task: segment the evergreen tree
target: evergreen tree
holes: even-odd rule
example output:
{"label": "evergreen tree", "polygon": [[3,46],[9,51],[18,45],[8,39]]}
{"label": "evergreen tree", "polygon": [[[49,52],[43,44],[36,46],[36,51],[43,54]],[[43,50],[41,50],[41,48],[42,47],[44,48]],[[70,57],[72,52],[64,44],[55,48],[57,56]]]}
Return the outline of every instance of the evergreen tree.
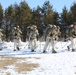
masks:
{"label": "evergreen tree", "polygon": [[20,15],[21,13],[19,5],[16,3],[14,5],[14,9],[15,13],[14,20],[15,26],[18,25],[19,25],[20,21]]}
{"label": "evergreen tree", "polygon": [[71,7],[70,6],[70,10],[72,21],[72,23],[76,22],[76,3],[75,1]]}
{"label": "evergreen tree", "polygon": [[59,16],[58,12],[54,11],[53,14],[53,23],[56,25],[60,25],[59,22]]}
{"label": "evergreen tree", "polygon": [[[18,20],[18,25],[19,25],[23,33],[23,41],[27,40],[26,39],[26,30],[27,26],[31,25],[32,16],[30,7],[28,5],[24,0],[23,2],[21,2],[18,8],[18,11],[16,11],[18,19],[17,22]],[[15,10],[16,10],[16,9],[15,8]]]}
{"label": "evergreen tree", "polygon": [[61,29],[63,33],[63,37],[64,35],[66,39],[68,32],[67,34],[68,27],[72,24],[73,20],[73,16],[71,12],[68,12],[67,8],[65,7],[64,6],[61,16]]}
{"label": "evergreen tree", "polygon": [[6,29],[5,28],[6,32],[5,30],[6,37],[6,41],[11,40],[9,39],[10,37],[10,33],[12,29],[12,27],[14,23],[14,15],[15,13],[12,5],[11,5],[6,9],[5,10],[5,16],[4,17]]}
{"label": "evergreen tree", "polygon": [[47,24],[53,24],[53,9],[51,8],[53,8],[52,4],[51,6],[49,1],[45,1],[42,8],[43,9],[44,17],[44,23]]}
{"label": "evergreen tree", "polygon": [[68,15],[68,11],[66,7],[64,7],[62,12],[61,15],[61,24],[67,26],[68,24],[67,25]]}
{"label": "evergreen tree", "polygon": [[1,3],[0,5],[0,28],[2,27],[3,15],[3,11]]}
{"label": "evergreen tree", "polygon": [[32,24],[39,25],[40,25],[41,21],[40,17],[41,17],[40,11],[41,13],[41,9],[38,5],[36,10],[35,7],[32,11]]}
{"label": "evergreen tree", "polygon": [[31,15],[31,10],[27,3],[24,1],[25,2],[21,2],[20,5],[20,18],[21,22],[20,20],[21,25],[23,25],[23,29],[25,27],[27,27],[27,25],[29,25],[31,20],[32,14]]}
{"label": "evergreen tree", "polygon": [[64,7],[62,12],[61,15],[61,25],[66,26],[68,26],[72,24],[73,20],[73,14],[69,11],[68,11],[66,7]]}

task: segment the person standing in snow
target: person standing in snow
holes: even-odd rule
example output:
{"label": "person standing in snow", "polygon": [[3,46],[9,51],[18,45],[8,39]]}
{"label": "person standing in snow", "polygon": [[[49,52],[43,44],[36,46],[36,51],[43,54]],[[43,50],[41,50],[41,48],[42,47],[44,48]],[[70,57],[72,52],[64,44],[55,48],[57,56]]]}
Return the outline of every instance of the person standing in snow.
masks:
{"label": "person standing in snow", "polygon": [[50,35],[52,31],[52,26],[53,25],[49,24],[48,25],[45,32],[46,40],[43,50],[43,53],[45,53],[47,48],[51,41],[51,39]]}
{"label": "person standing in snow", "polygon": [[2,50],[2,38],[3,36],[2,29],[0,29],[0,50]]}
{"label": "person standing in snow", "polygon": [[55,25],[51,25],[49,24],[46,31],[47,36],[45,37],[47,37],[46,40],[43,50],[43,53],[45,53],[47,48],[50,43],[51,43],[52,47],[52,53],[57,53],[54,48],[55,44],[55,42],[54,42],[56,39],[57,34],[56,27]]}
{"label": "person standing in snow", "polygon": [[29,40],[31,41],[29,41],[32,53],[33,51],[34,53],[35,48],[36,50],[37,44],[37,36],[39,36],[39,33],[36,25],[34,25],[30,28],[32,29],[29,35]]}
{"label": "person standing in snow", "polygon": [[30,38],[31,36],[30,35],[32,30],[31,27],[33,26],[28,26],[27,29],[27,33],[28,45],[28,49],[32,48],[31,47],[31,42]]}
{"label": "person standing in snow", "polygon": [[21,35],[22,33],[18,25],[16,28],[15,26],[13,31],[14,41],[14,51],[19,50],[21,49],[18,47],[20,47]]}
{"label": "person standing in snow", "polygon": [[68,46],[67,47],[69,52],[71,46],[72,48],[72,52],[74,52],[76,48],[76,21],[73,26],[72,24],[72,26],[69,30],[69,38],[71,42],[72,43]]}
{"label": "person standing in snow", "polygon": [[57,36],[60,36],[60,31],[58,30],[56,25],[53,25],[51,35],[51,41],[52,49],[52,53],[57,53],[55,50],[56,40],[57,42],[59,37]]}

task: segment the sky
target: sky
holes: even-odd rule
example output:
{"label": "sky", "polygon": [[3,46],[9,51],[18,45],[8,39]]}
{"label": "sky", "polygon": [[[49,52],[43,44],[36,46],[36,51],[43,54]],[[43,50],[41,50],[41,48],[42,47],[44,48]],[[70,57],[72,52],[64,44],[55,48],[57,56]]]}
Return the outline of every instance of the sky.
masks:
{"label": "sky", "polygon": [[[64,6],[66,6],[69,11],[71,5],[75,2],[76,2],[76,0],[49,0],[50,2],[51,5],[53,5],[53,9],[60,13],[61,13]],[[25,0],[32,10],[35,6],[35,8],[39,5],[41,7],[42,7],[45,1],[49,1],[47,0]],[[15,3],[15,1],[18,5],[21,1],[25,1],[23,0],[0,0],[0,2],[4,10],[6,10],[4,9],[9,7],[7,6],[11,6],[10,5]]]}

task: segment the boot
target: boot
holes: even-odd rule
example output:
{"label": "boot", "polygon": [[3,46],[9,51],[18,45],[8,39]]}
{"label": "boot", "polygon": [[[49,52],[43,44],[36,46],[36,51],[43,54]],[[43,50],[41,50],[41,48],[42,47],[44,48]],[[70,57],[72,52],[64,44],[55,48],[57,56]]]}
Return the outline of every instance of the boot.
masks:
{"label": "boot", "polygon": [[74,50],[76,49],[72,49],[72,52],[76,51]]}
{"label": "boot", "polygon": [[16,49],[13,50],[16,51]]}
{"label": "boot", "polygon": [[31,52],[34,52],[34,50],[31,50]]}
{"label": "boot", "polygon": [[68,47],[67,45],[68,51],[70,51],[69,45]]}
{"label": "boot", "polygon": [[0,47],[0,52],[2,50]]}
{"label": "boot", "polygon": [[44,53],[46,53],[45,49],[43,52]]}
{"label": "boot", "polygon": [[18,50],[20,50],[18,46],[17,49]]}
{"label": "boot", "polygon": [[52,49],[52,53],[58,53],[53,49]]}

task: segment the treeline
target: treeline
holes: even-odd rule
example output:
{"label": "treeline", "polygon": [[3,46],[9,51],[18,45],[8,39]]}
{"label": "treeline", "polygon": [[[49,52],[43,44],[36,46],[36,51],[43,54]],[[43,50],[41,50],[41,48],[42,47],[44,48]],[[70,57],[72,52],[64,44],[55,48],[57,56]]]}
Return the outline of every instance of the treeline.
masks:
{"label": "treeline", "polygon": [[43,35],[44,30],[48,24],[53,24],[58,25],[62,28],[60,29],[64,29],[62,30],[63,32],[65,27],[70,25],[74,23],[76,20],[76,4],[75,2],[71,5],[70,10],[69,9],[68,11],[66,6],[63,7],[62,12],[63,13],[59,13],[53,9],[53,5],[51,5],[49,1],[45,1],[43,5],[41,6],[43,7],[38,6],[35,8],[31,9],[27,3],[25,2],[27,1],[21,1],[19,5],[16,3],[12,4],[14,5],[7,6],[9,7],[4,10],[3,9],[1,3],[0,6],[0,28],[4,29],[3,30],[3,33],[6,40],[7,41],[11,39],[11,32],[13,27],[19,25],[21,29],[23,34],[22,35],[22,40],[25,41],[26,39],[26,30],[27,26],[33,25],[33,24],[37,25],[40,35],[40,36]]}

